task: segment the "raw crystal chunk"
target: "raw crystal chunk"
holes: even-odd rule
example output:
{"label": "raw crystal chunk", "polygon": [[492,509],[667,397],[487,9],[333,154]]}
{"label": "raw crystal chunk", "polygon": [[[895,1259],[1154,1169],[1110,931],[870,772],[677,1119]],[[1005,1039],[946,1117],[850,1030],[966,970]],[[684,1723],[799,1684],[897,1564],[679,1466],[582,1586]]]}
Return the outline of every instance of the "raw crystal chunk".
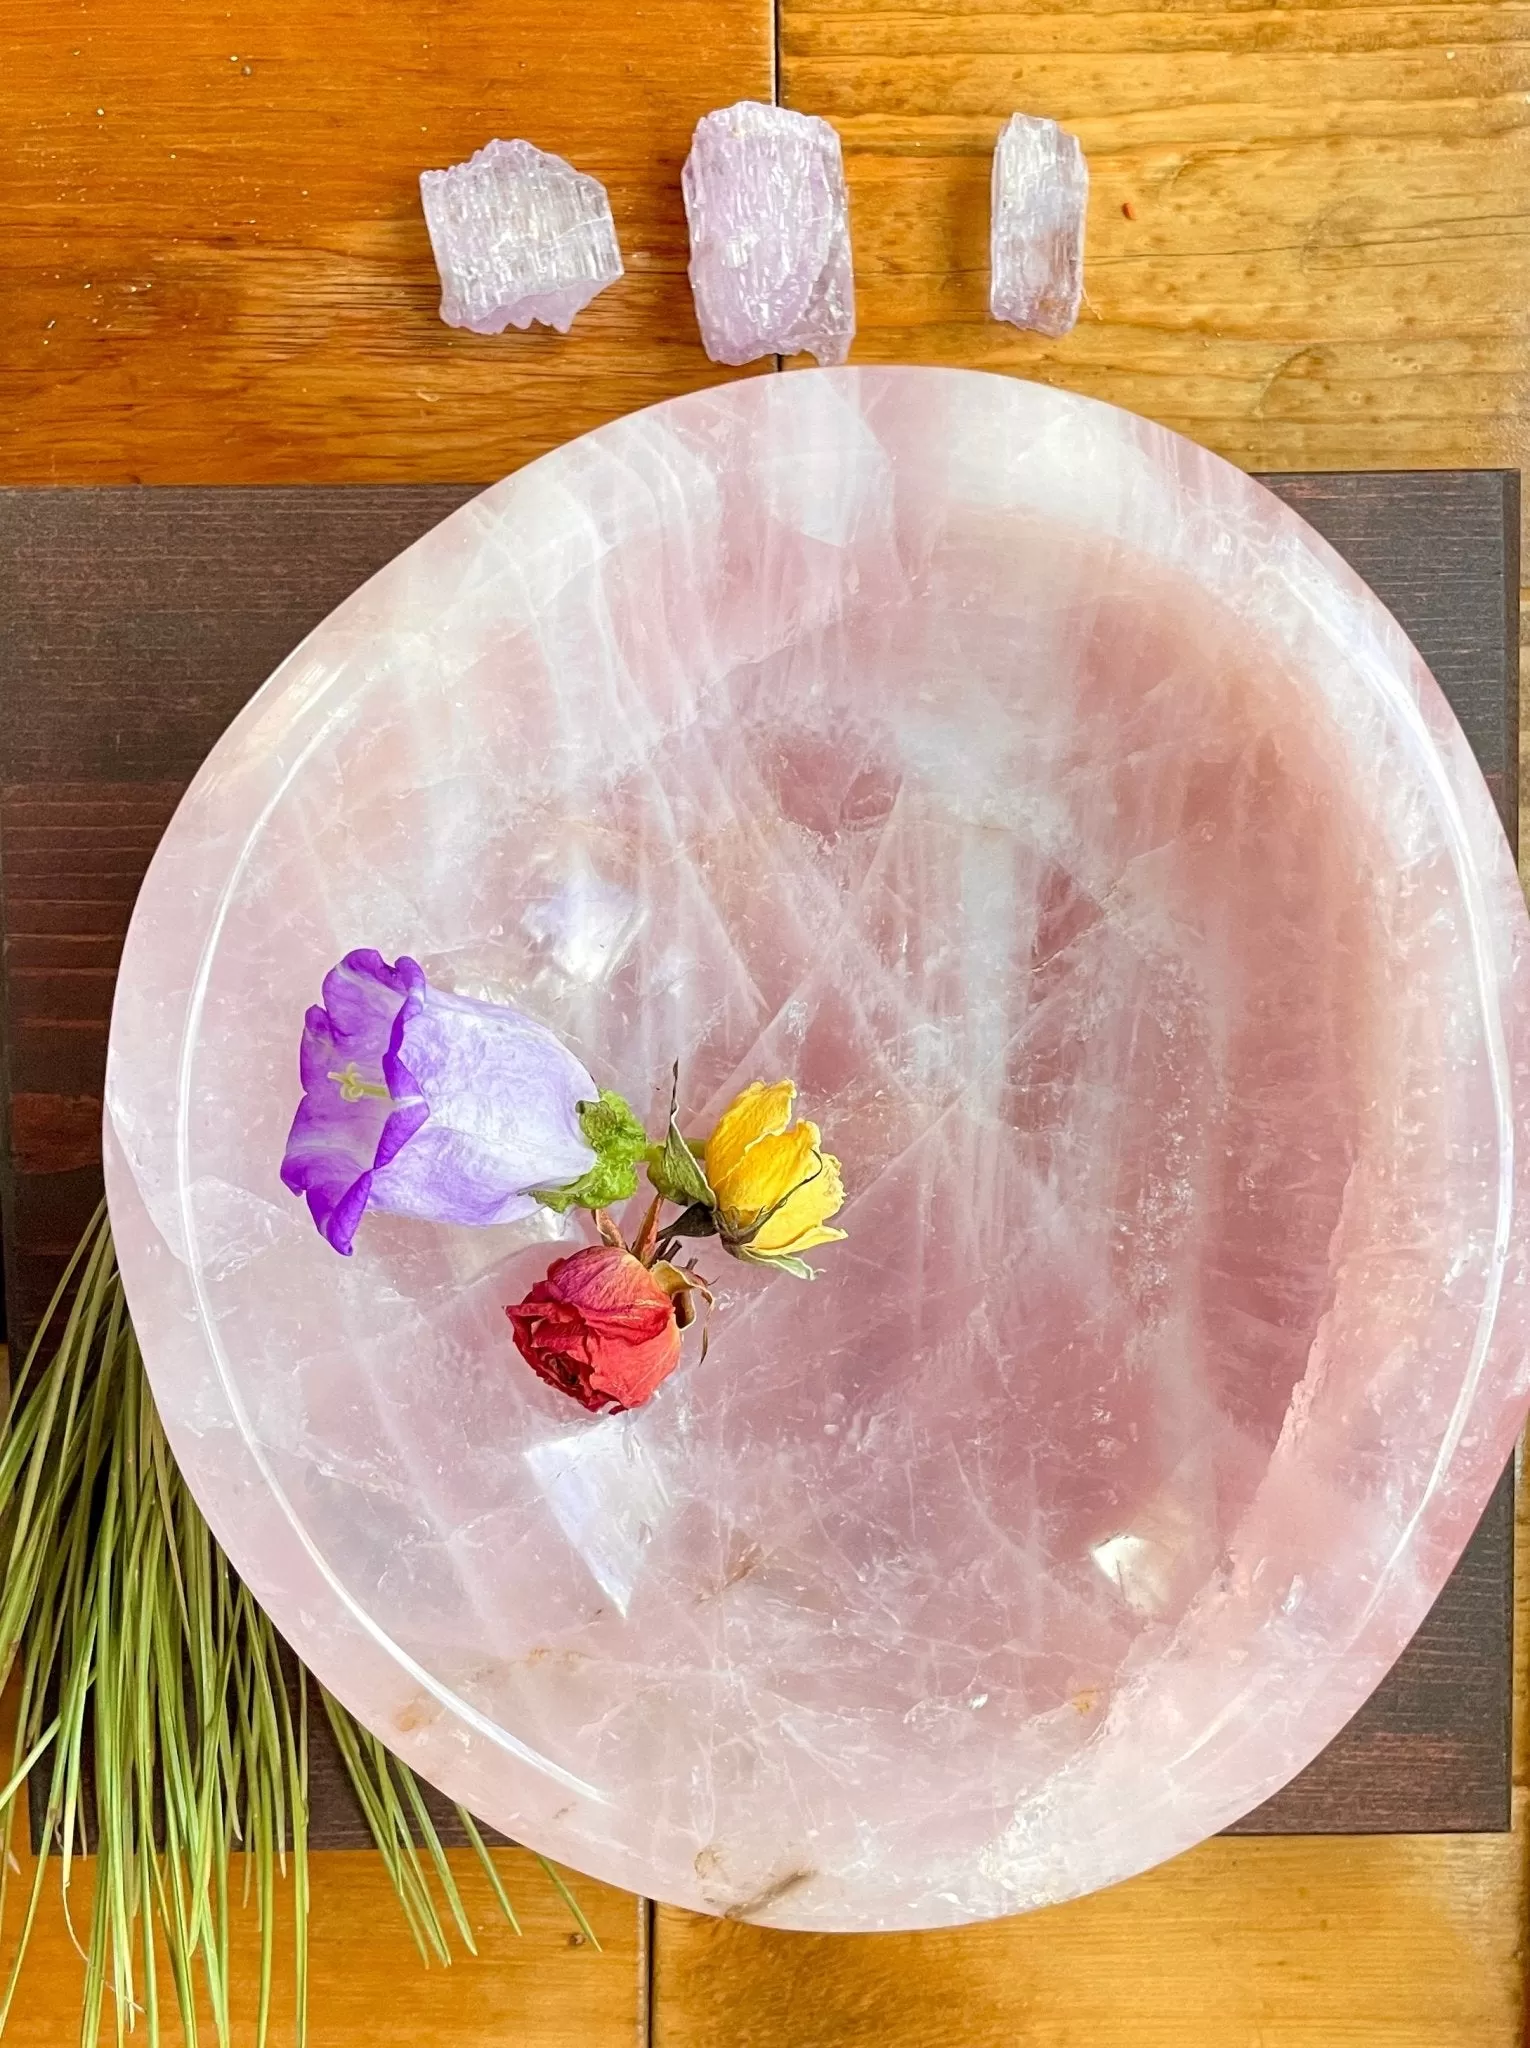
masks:
{"label": "raw crystal chunk", "polygon": [[447,324],[486,334],[501,333],[509,324],[525,330],[536,320],[566,333],[577,313],[623,272],[607,192],[597,178],[578,172],[563,159],[519,139],[491,141],[464,164],[420,174],[422,204],[443,289],[441,317]]}
{"label": "raw crystal chunk", "polygon": [[1077,320],[1082,294],[1084,223],[1088,191],[1088,168],[1079,140],[1052,121],[1016,113],[1000,132],[993,159],[990,304],[993,317],[1053,337],[1069,333]]}
{"label": "raw crystal chunk", "polygon": [[744,100],[699,121],[681,179],[691,242],[690,275],[704,347],[713,361],[738,366],[770,353],[811,352],[822,365],[843,363],[856,329],[847,199],[839,137],[828,122],[771,105]]}

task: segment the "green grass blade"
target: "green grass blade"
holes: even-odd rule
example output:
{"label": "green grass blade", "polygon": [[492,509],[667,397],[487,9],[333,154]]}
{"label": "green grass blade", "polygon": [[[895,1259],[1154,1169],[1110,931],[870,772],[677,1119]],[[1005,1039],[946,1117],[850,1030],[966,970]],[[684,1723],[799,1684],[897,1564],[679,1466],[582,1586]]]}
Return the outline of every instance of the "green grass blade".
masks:
{"label": "green grass blade", "polygon": [[292,1775],[294,1972],[295,1990],[294,2048],[305,2048],[307,2036],[309,1926],[308,1820],[309,1816],[308,1745],[309,1736],[307,1674],[300,1664],[298,1668],[298,1717],[295,1735],[288,1747]]}
{"label": "green grass blade", "polygon": [[358,1727],[339,1704],[325,1691],[321,1697],[342,1759],[375,1844],[382,1857],[422,1960],[429,1961],[432,1951],[441,1962],[451,1961],[436,1909],[425,1884],[396,1792],[390,1784],[378,1784],[371,1772]]}
{"label": "green grass blade", "polygon": [[597,1952],[601,1952],[601,1945],[592,1927],[573,1893],[556,1866],[538,1852],[533,1852],[538,1863],[557,1891],[584,1937]]}
{"label": "green grass blade", "polygon": [[477,1955],[477,1948],[459,1889],[415,1775],[404,1763],[392,1758],[376,1737],[370,1739],[377,1774],[386,1780],[396,1779],[402,1788],[419,1837],[431,1859],[437,1878],[463,1942],[470,1954]]}
{"label": "green grass blade", "polygon": [[455,1811],[478,1861],[487,1878],[503,1916],[519,1937],[523,1930],[503,1884],[499,1870],[473,1816],[460,1804],[455,1807]]}
{"label": "green grass blade", "polygon": [[29,1751],[4,1788],[0,1790],[0,1812],[7,1812],[17,1793],[26,1783],[33,1768],[52,1744],[59,1730],[60,1720],[56,1716]]}

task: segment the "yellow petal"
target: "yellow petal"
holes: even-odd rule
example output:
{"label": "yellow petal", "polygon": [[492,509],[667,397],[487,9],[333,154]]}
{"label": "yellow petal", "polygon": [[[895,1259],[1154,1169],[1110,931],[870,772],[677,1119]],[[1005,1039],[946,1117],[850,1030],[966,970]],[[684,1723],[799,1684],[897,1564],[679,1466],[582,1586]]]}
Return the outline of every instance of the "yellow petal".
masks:
{"label": "yellow petal", "polygon": [[752,1245],[740,1248],[736,1255],[746,1262],[770,1264],[784,1257],[800,1257],[806,1252],[828,1243],[845,1240],[849,1233],[833,1227],[819,1226],[808,1231],[788,1245],[758,1250]]}
{"label": "yellow petal", "polygon": [[[796,1255],[813,1246],[845,1237],[842,1231],[824,1229],[825,1220],[843,1206],[844,1194],[839,1161],[831,1156],[819,1154],[808,1161],[808,1170],[751,1241],[750,1248],[756,1252]],[[799,1127],[810,1134],[815,1154],[819,1137],[818,1129],[809,1123]]]}
{"label": "yellow petal", "polygon": [[747,1151],[717,1193],[724,1217],[735,1230],[747,1229],[788,1199],[796,1188],[817,1172],[816,1133],[811,1126],[796,1126],[787,1132],[758,1139]]}
{"label": "yellow petal", "polygon": [[796,1091],[794,1083],[784,1080],[773,1085],[752,1082],[724,1112],[703,1150],[703,1166],[713,1191],[721,1196],[724,1186],[739,1167],[747,1151],[761,1139],[785,1132],[790,1124]]}

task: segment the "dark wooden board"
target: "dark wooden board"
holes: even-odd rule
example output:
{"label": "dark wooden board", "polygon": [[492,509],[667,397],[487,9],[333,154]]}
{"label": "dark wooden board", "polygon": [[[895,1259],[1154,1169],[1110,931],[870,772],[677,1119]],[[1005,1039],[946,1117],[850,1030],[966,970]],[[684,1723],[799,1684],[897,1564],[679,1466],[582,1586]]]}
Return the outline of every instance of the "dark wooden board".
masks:
{"label": "dark wooden board", "polygon": [[[25,1340],[99,1194],[99,1118],[107,1023],[117,960],[137,885],[177,797],[231,717],[294,643],[367,575],[470,495],[477,486],[0,490],[0,1198],[12,1342]],[[1362,1712],[1307,1771],[1238,1827],[1248,1833],[1501,1830],[1509,1825],[1513,1483],[1506,1473],[1470,1546],[1413,1643]],[[1454,704],[1512,836],[1517,805],[1518,474],[1495,470],[1285,476],[1266,480],[1351,559],[1407,628]],[[362,1841],[364,1831],[328,1742],[316,1740],[313,1768],[314,1841],[329,1847]]]}
{"label": "dark wooden board", "polygon": [[1499,808],[1512,844],[1518,844],[1519,630],[1520,475],[1518,471],[1325,472],[1262,479],[1330,542],[1376,591],[1413,639],[1452,704]]}

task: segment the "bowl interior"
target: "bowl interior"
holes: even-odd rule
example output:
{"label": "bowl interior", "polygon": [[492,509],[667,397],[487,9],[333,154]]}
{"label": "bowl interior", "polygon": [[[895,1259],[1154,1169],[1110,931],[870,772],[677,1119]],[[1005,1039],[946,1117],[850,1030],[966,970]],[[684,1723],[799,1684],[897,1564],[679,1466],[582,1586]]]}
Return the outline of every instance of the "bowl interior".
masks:
{"label": "bowl interior", "polygon": [[[1398,1642],[1361,1643],[1375,1581],[1431,1498],[1433,1462],[1485,1322],[1502,1197],[1492,1009],[1460,936],[1479,913],[1406,700],[1421,687],[1402,637],[1272,500],[1151,428],[1047,392],[1017,425],[998,379],[828,380],[834,399],[714,395],[610,428],[464,509],[318,631],[225,742],[173,829],[135,928],[113,1056],[113,1114],[151,1237],[178,1255],[152,1278],[124,1251],[132,1294],[182,1289],[194,1327],[148,1351],[193,1481],[234,1473],[258,1507],[226,1536],[302,1651],[393,1742],[503,1825],[579,1865],[692,1905],[809,1925],[923,1924],[1009,1909],[1110,1879],[1230,1818],[1311,1755],[1380,1674]],[[547,1266],[559,1222],[470,1233],[373,1215],[342,1262],[278,1184],[301,1015],[329,964],[358,944],[414,954],[441,986],[517,1001],[660,1125],[675,1060],[694,1132],[746,1081],[790,1076],[845,1172],[847,1232],[809,1285],[702,1253],[719,1297],[709,1344],[640,1412],[592,1420],[530,1376],[502,1313]],[[1006,463],[1074,421],[1062,502],[1003,487]],[[1242,568],[1154,526],[1160,500],[1279,576],[1261,614]],[[176,1044],[173,1156],[145,1133],[147,1061]],[[1403,1426],[1380,1398],[1424,1362],[1445,1379]],[[190,888],[210,903],[189,972],[167,964]],[[1353,638],[1312,624],[1314,590],[1358,608]]]}

